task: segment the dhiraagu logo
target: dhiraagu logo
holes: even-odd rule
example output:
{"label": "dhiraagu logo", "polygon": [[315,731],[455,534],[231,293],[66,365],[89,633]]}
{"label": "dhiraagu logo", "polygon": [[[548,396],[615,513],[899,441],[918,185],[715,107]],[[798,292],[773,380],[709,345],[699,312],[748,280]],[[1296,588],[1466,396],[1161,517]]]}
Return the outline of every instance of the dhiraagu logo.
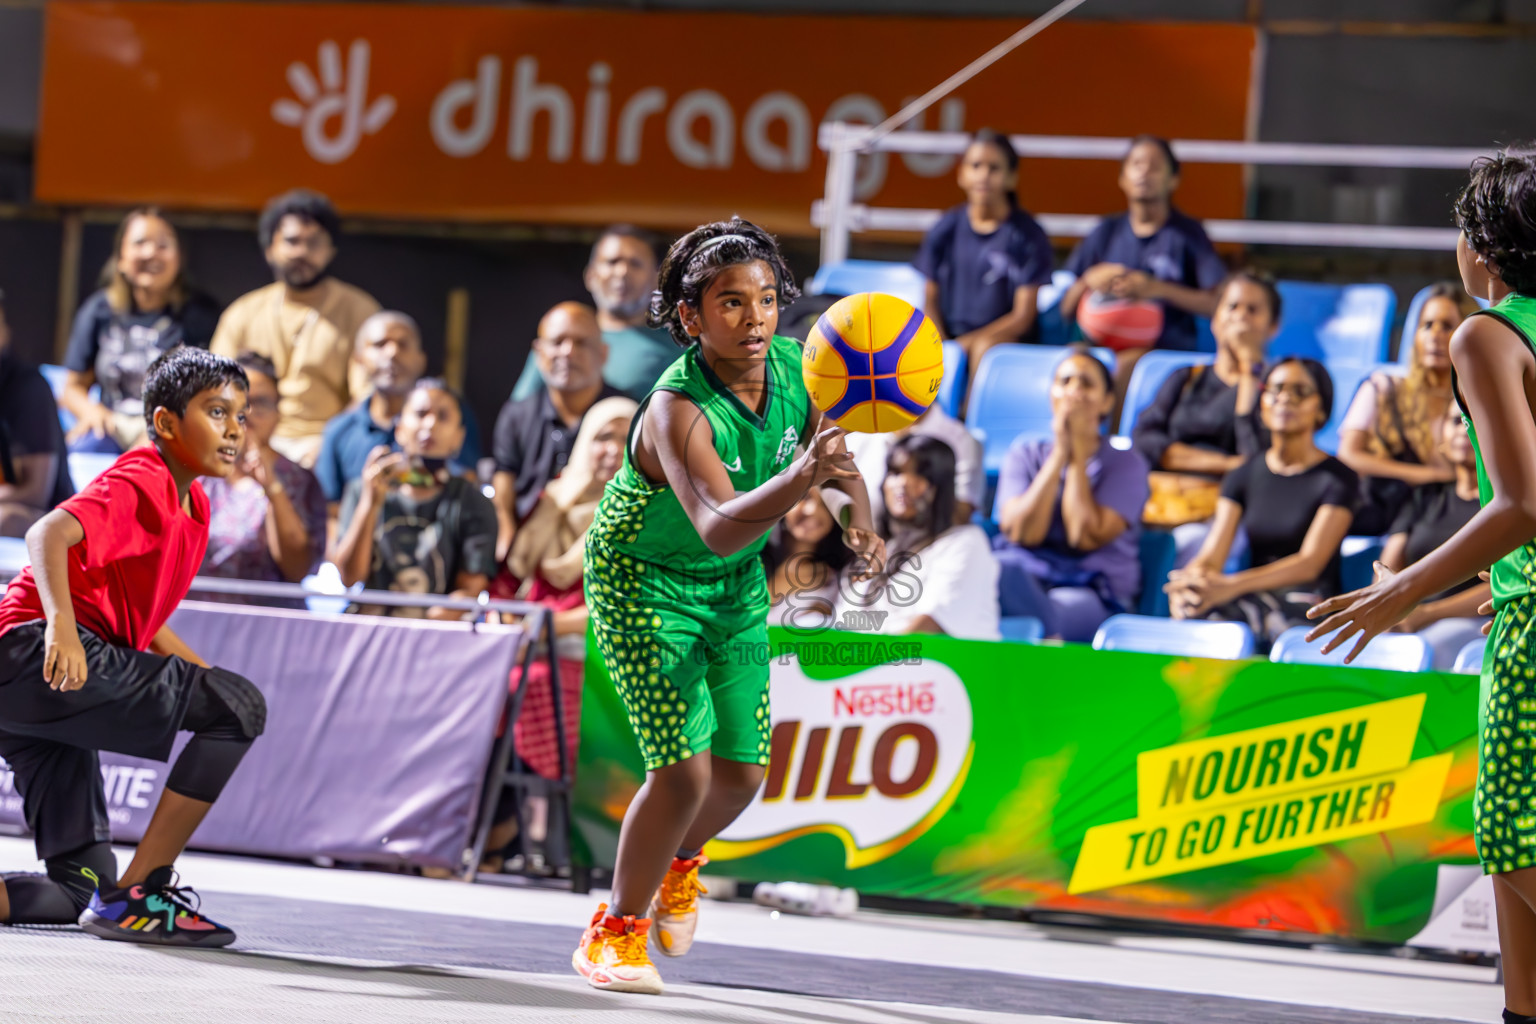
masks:
{"label": "dhiraagu logo", "polygon": [[1137,762],[1138,817],[1088,829],[1067,891],[1082,893],[1429,822],[1438,808],[1453,756],[1450,752],[1411,761],[1413,747],[1426,697],[1417,695],[1143,752]]}
{"label": "dhiraagu logo", "polygon": [[922,835],[949,810],[965,781],[972,758],[972,711],[969,695],[959,676],[945,665],[926,660],[875,667],[843,679],[820,681],[808,679],[793,655],[773,662],[771,688],[773,719],[770,763],[762,790],[748,809],[706,848],[715,861],[746,857],[813,833],[831,834],[843,842],[848,868],[858,868],[889,857]]}
{"label": "dhiraagu logo", "polygon": [[368,40],[359,39],[352,42],[344,64],[339,44],[329,39],[321,43],[318,52],[319,81],[307,65],[297,62],[290,64],[286,72],[287,81],[298,99],[280,98],[273,103],[270,114],[278,123],[299,128],[305,150],[318,162],[332,164],[344,161],[355,152],[364,134],[376,134],[396,112],[396,101],[392,95],[382,95],[369,102],[368,97],[371,50]]}

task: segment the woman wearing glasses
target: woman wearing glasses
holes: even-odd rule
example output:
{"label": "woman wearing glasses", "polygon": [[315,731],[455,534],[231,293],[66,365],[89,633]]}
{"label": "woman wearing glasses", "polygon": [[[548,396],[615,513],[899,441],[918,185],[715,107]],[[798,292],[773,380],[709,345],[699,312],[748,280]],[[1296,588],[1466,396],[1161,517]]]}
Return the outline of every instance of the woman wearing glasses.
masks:
{"label": "woman wearing glasses", "polygon": [[[1322,598],[1340,592],[1340,545],[1349,530],[1358,494],[1358,476],[1348,467],[1316,446],[1314,433],[1330,419],[1334,388],[1325,367],[1312,359],[1288,358],[1274,365],[1267,373],[1260,401],[1261,416],[1270,436],[1269,447],[1224,477],[1214,526],[1198,554],[1185,569],[1169,574],[1170,611],[1175,618],[1206,618],[1247,622],[1265,649],[1286,629],[1304,622],[1307,609]],[[1253,567],[1230,575],[1222,572],[1239,524],[1248,535]]]}
{"label": "woman wearing glasses", "polygon": [[229,478],[202,478],[210,503],[209,540],[201,575],[271,582],[299,582],[321,561],[326,533],[326,503],[318,481],[312,473],[274,451],[269,443],[280,420],[275,368],[267,358],[246,351],[236,358],[249,379],[245,445]]}

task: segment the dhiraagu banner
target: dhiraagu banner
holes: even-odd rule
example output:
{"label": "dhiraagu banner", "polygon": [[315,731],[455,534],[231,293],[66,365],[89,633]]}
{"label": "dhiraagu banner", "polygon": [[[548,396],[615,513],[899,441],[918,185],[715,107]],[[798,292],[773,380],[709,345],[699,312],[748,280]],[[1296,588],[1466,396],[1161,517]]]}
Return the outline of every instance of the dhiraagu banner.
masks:
{"label": "dhiraagu banner", "polygon": [[[1471,824],[1478,680],[1469,676],[1175,658],[1057,646],[979,643],[940,637],[874,638],[832,631],[811,639],[776,629],[761,658],[770,664],[773,712],[771,762],[758,800],[708,847],[713,871],[745,880],[802,880],[854,887],[867,894],[1244,928],[1268,928],[1402,943],[1424,926],[1434,904],[1438,865],[1475,863]],[[644,777],[628,722],[594,649],[587,663],[576,814],[579,844],[594,865],[611,866],[621,814]]]}

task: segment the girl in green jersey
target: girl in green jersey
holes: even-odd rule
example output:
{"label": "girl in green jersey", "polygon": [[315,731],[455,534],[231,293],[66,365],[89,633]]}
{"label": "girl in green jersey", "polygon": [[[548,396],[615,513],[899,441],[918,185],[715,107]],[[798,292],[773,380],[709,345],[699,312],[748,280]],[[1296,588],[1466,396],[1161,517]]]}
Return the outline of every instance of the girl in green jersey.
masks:
{"label": "girl in green jersey", "polygon": [[1308,639],[1337,631],[1323,650],[1332,650],[1358,635],[1348,661],[1373,637],[1396,624],[1424,599],[1491,565],[1493,623],[1482,674],[1479,705],[1479,776],[1474,798],[1474,834],[1484,871],[1493,876],[1503,965],[1507,1024],[1536,1023],[1536,539],[1536,264],[1536,153],[1524,149],[1477,160],[1455,207],[1461,234],[1456,251],[1465,288],[1492,307],[1466,319],[1450,339],[1453,392],[1467,421],[1476,456],[1482,509],[1443,546],[1397,575],[1378,562],[1376,582],[1369,588],[1322,602],[1308,614],[1323,620]]}
{"label": "girl in green jersey", "polygon": [[769,752],[767,580],[759,559],[769,529],[817,485],[836,516],[846,512],[845,543],[873,563],[884,563],[884,549],[871,526],[867,493],[837,428],[825,428],[802,383],[799,342],[774,335],[781,305],[799,294],[772,237],[748,221],[736,220],[702,226],[674,243],[660,269],[651,326],[668,328],[685,350],[654,386],[634,420],[622,465],[605,490],[587,539],[583,583],[594,636],[640,745],[648,777],[625,813],[615,867],[611,908],[600,906],[572,959],[575,967],[595,988],[660,993],[663,984],[646,951],[653,925],[663,954],[681,956],[693,942],[702,847],[747,807],[761,783]]}

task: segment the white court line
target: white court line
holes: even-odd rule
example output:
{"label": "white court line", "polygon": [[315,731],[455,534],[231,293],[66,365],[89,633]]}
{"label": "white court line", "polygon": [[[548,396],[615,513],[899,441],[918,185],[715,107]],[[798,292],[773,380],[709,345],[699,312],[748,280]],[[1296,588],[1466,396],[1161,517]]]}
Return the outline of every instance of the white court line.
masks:
{"label": "white court line", "polygon": [[[704,903],[697,940],[739,947],[1000,972],[1014,975],[1380,1013],[1478,1022],[1497,1018],[1504,1002],[1491,969],[1200,940],[1123,938],[1112,944],[1053,941],[1040,929],[1000,922],[958,929],[954,920],[867,913],[845,920],[771,915],[753,904]],[[586,925],[601,895],[579,896],[563,892],[450,882],[369,872],[324,869],[230,857],[186,855],[178,865],[188,883],[213,894],[221,891],[496,920],[578,927]],[[0,837],[0,870],[30,870],[36,866],[30,841]]]}

